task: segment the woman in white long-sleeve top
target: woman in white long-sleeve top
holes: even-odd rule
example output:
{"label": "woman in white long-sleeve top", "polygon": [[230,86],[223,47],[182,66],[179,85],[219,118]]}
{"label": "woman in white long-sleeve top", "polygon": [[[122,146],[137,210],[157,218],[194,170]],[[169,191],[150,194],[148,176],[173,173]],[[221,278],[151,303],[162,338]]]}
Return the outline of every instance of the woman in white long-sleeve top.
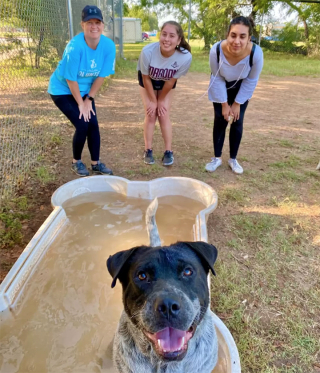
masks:
{"label": "woman in white long-sleeve top", "polygon": [[214,172],[222,163],[221,156],[224,142],[226,129],[229,123],[231,124],[229,137],[230,151],[230,158],[228,163],[233,172],[239,174],[243,174],[243,169],[236,159],[242,136],[244,115],[247,107],[256,87],[263,65],[263,54],[262,49],[251,41],[252,29],[252,21],[245,17],[240,16],[233,19],[229,26],[226,40],[214,44],[210,52],[210,58],[211,76],[209,90],[209,100],[213,103],[215,116],[214,119],[213,138],[214,152],[215,157],[206,166],[207,172]]}

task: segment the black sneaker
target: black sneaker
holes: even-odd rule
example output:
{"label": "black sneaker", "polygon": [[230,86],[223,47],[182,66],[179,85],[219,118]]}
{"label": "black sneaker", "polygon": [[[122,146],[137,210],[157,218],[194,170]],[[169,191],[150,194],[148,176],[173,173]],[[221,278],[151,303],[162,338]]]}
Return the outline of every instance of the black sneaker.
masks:
{"label": "black sneaker", "polygon": [[95,174],[109,175],[113,175],[113,173],[111,169],[107,168],[105,164],[98,161],[99,162],[95,165],[91,165],[92,173]]}
{"label": "black sneaker", "polygon": [[168,150],[167,149],[164,153],[164,155],[162,159],[162,161],[164,166],[169,166],[173,164],[174,163],[174,159],[173,152]]}
{"label": "black sneaker", "polygon": [[144,162],[145,164],[149,164],[151,165],[155,163],[153,156],[152,149],[147,149],[146,151],[145,149],[144,156]]}
{"label": "black sneaker", "polygon": [[72,163],[72,165],[71,170],[75,172],[78,176],[84,177],[85,176],[89,176],[89,172],[84,163],[80,160],[79,159],[76,163]]}

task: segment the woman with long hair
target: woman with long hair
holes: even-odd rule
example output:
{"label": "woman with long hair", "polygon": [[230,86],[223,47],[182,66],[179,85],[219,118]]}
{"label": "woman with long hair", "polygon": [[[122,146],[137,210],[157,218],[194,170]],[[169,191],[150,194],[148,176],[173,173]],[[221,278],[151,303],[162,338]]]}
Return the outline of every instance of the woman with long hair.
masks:
{"label": "woman with long hair", "polygon": [[214,110],[214,121],[213,136],[214,156],[211,161],[206,166],[207,172],[214,172],[222,163],[221,155],[227,126],[230,122],[230,132],[229,136],[230,152],[229,167],[237,174],[243,174],[243,169],[236,159],[242,137],[244,116],[248,103],[252,96],[256,87],[263,65],[263,53],[261,48],[257,45],[251,42],[251,38],[253,25],[251,20],[242,16],[233,19],[229,26],[226,40],[214,44],[210,52],[210,58],[211,76],[209,88],[209,100],[213,102]]}
{"label": "woman with long hair", "polygon": [[147,164],[155,164],[152,148],[153,135],[156,121],[158,118],[164,143],[164,154],[162,160],[163,166],[169,166],[173,164],[174,158],[172,148],[172,125],[170,119],[170,109],[173,98],[173,91],[176,87],[177,79],[186,74],[192,61],[191,48],[185,39],[183,31],[180,24],[174,21],[169,21],[164,23],[161,29],[159,41],[148,45],[143,48],[140,55],[137,68],[140,92],[145,111],[144,128],[144,140],[145,144],[144,161]]}

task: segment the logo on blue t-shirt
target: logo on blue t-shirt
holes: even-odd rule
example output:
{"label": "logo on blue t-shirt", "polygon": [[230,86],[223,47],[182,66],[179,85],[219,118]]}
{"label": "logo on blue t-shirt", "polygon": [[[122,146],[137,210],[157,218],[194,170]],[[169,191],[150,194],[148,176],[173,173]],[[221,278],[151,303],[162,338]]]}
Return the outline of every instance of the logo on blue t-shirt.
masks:
{"label": "logo on blue t-shirt", "polygon": [[77,81],[81,95],[88,93],[94,81],[98,77],[105,77],[114,73],[114,65],[116,49],[113,41],[102,35],[101,36],[98,46],[95,50],[91,49],[85,42],[84,34],[80,33],[69,42],[64,52],[62,59],[59,63],[57,68],[50,78],[48,92],[53,95],[71,94],[67,81]]}

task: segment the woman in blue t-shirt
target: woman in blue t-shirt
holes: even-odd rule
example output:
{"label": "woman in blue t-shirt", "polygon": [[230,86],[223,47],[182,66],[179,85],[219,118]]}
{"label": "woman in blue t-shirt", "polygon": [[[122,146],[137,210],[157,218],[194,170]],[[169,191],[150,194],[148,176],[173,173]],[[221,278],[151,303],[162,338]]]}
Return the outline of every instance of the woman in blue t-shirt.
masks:
{"label": "woman in blue t-shirt", "polygon": [[91,163],[92,173],[101,174],[108,174],[113,175],[111,169],[107,168],[105,164],[100,162],[100,135],[95,106],[94,98],[103,83],[105,77],[114,74],[116,49],[113,41],[102,34],[104,26],[101,10],[95,6],[87,5],[82,12],[82,20],[81,24],[83,32],[74,37],[68,44],[65,49],[62,59],[50,79],[48,91],[56,105],[75,127],[75,133],[73,139],[73,159],[71,169],[79,176],[89,176],[89,171],[81,160],[82,151],[87,138],[89,151],[91,156]]}

